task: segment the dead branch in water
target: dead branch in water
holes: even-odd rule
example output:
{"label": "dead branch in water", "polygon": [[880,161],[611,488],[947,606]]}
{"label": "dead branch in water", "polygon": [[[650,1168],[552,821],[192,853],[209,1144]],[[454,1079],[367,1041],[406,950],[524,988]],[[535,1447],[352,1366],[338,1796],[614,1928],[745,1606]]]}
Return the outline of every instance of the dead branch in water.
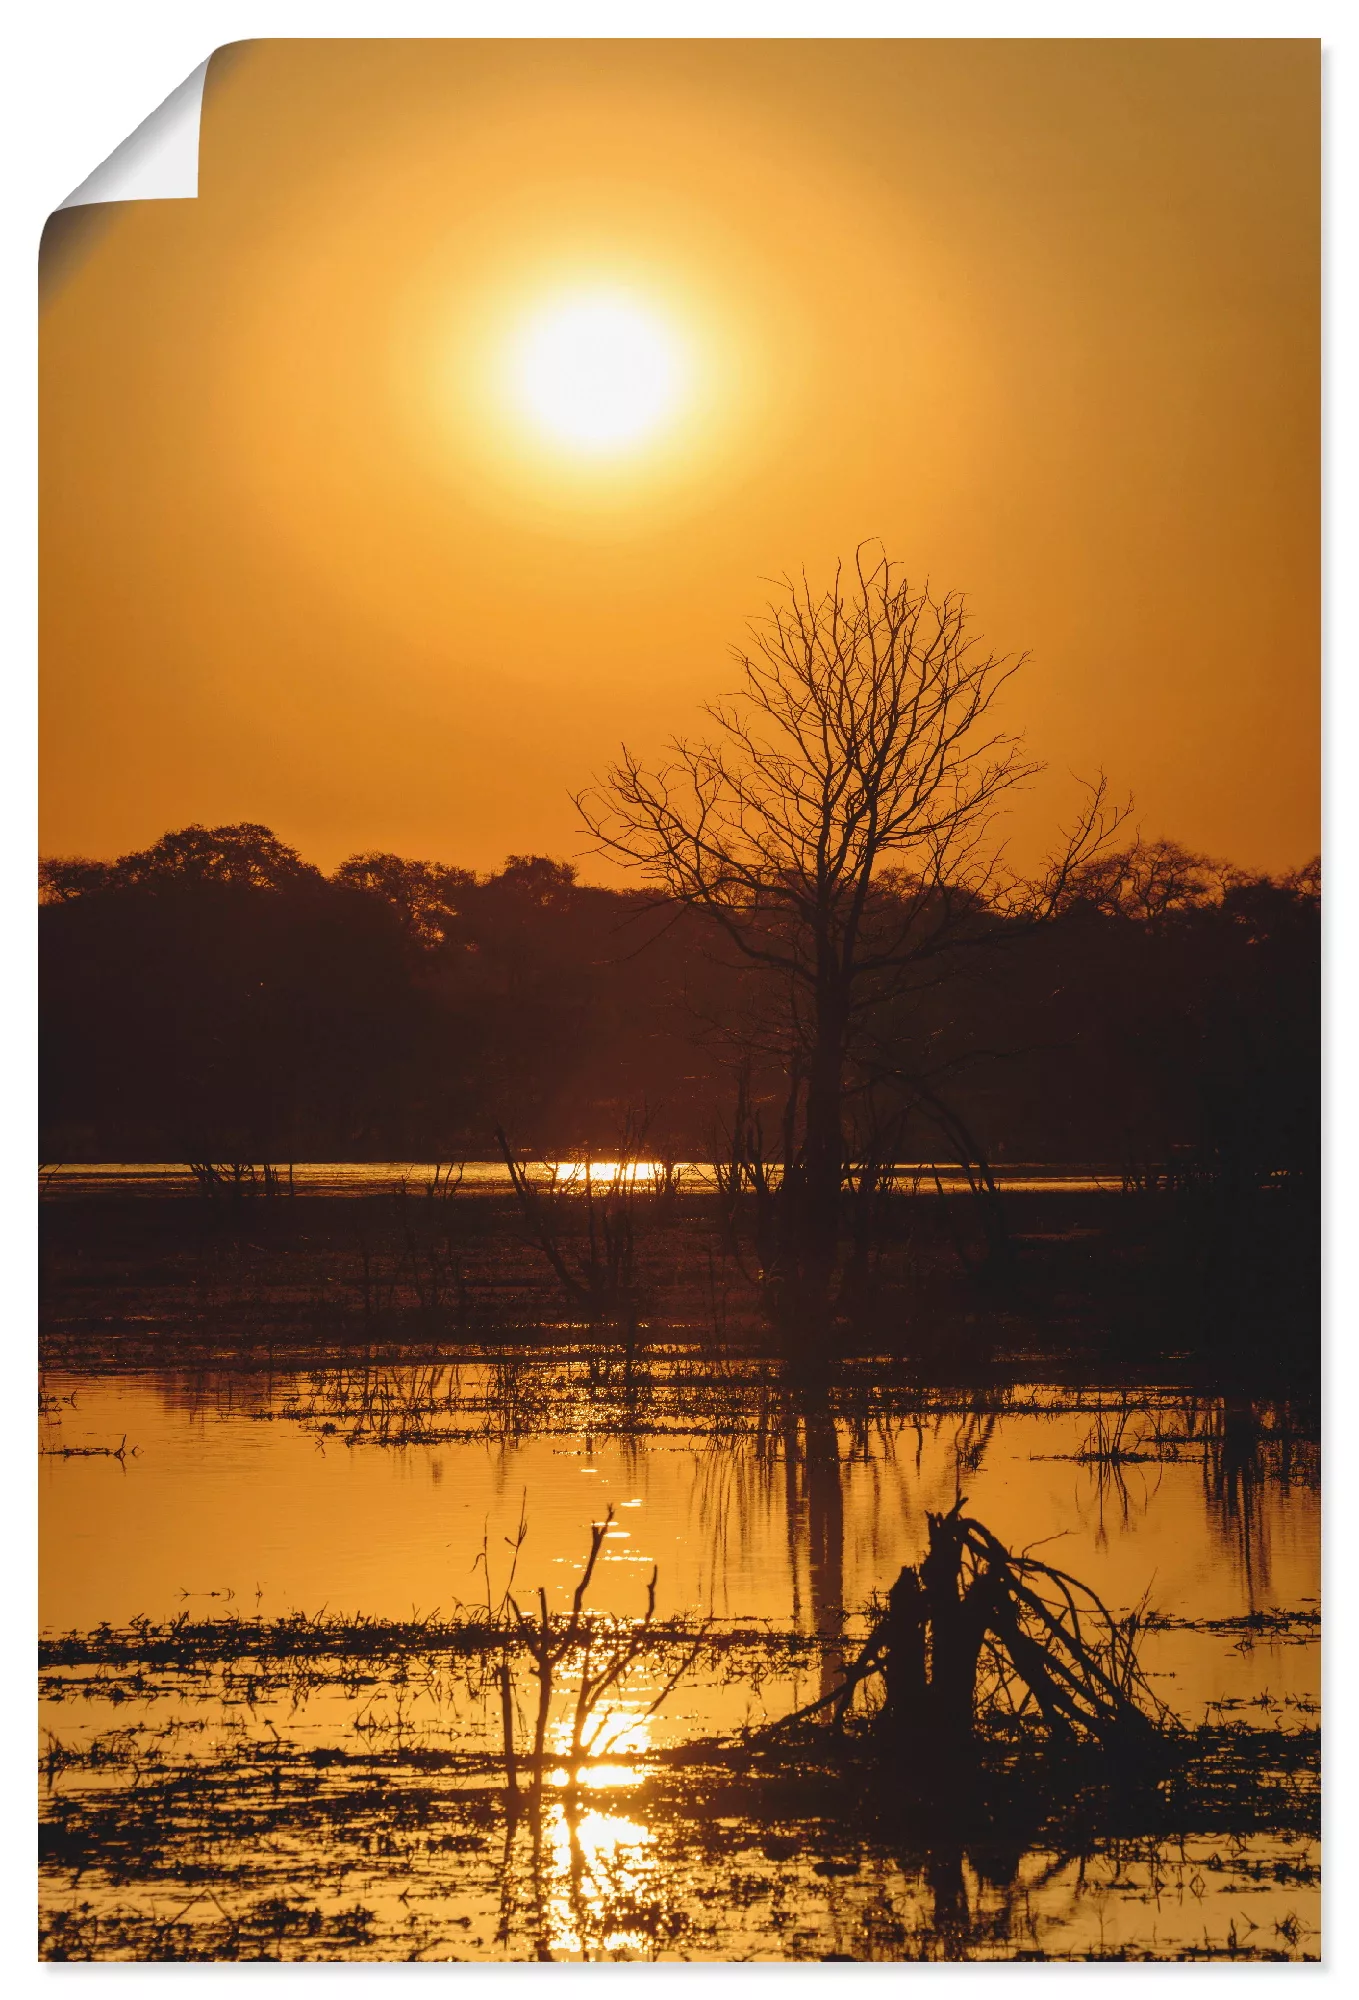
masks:
{"label": "dead branch in water", "polygon": [[770,1736],[829,1710],[838,1729],[861,1687],[873,1680],[882,1685],[875,1733],[888,1757],[925,1776],[956,1770],[972,1749],[979,1709],[988,1704],[993,1716],[1037,1715],[1055,1740],[1092,1739],[1110,1751],[1147,1748],[1167,1723],[1168,1713],[1150,1690],[1138,1664],[1137,1643],[1144,1621],[1139,1613],[1117,1620],[1088,1585],[1032,1556],[1012,1554],[982,1523],[964,1515],[961,1495],[947,1514],[928,1513],[929,1548],[919,1567],[904,1566],[857,1661],[837,1688],[769,1727]]}
{"label": "dead branch in water", "polygon": [[[570,1744],[564,1758],[570,1771],[599,1753],[601,1704],[612,1689],[616,1689],[653,1643],[658,1567],[654,1565],[648,1582],[645,1612],[626,1632],[605,1634],[583,1606],[605,1540],[617,1517],[611,1505],[602,1520],[592,1524],[591,1542],[584,1569],[574,1591],[569,1614],[554,1621],[547,1607],[546,1589],[539,1587],[537,1618],[527,1615],[507,1589],[506,1600],[515,1615],[518,1633],[532,1660],[538,1693],[532,1754],[532,1799],[540,1800],[544,1768],[547,1762],[546,1736],[557,1673],[574,1649],[580,1648],[580,1681],[574,1704]],[[654,1715],[698,1656],[708,1635],[705,1624],[644,1714]],[[506,1711],[506,1767],[513,1769],[511,1701],[502,1680],[502,1696]]]}
{"label": "dead branch in water", "polygon": [[[556,1168],[547,1184],[535,1182],[524,1162],[517,1157],[501,1127],[496,1127],[496,1139],[506,1163],[512,1187],[527,1233],[550,1265],[570,1301],[584,1309],[593,1321],[619,1318],[632,1327],[637,1309],[635,1204],[638,1170],[643,1164],[645,1124],[628,1115],[616,1165],[611,1173],[597,1174],[588,1158],[565,1181]],[[568,1261],[562,1199],[571,1200],[585,1219],[584,1244],[572,1252],[576,1268]]]}

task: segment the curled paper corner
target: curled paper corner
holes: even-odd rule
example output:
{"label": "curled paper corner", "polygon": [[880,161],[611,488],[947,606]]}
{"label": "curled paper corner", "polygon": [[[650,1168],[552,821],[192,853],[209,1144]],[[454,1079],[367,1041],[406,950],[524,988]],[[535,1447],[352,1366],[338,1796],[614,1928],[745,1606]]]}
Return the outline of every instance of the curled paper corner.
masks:
{"label": "curled paper corner", "polygon": [[104,234],[122,204],[135,201],[196,199],[198,194],[200,140],[205,88],[211,66],[214,89],[218,78],[251,43],[242,40],[218,47],[49,215],[41,239],[38,263],[40,306],[49,304]]}
{"label": "curled paper corner", "polygon": [[203,93],[210,57],[205,59],[59,206],[56,213],[93,204],[132,200],[196,198],[198,191],[199,146]]}

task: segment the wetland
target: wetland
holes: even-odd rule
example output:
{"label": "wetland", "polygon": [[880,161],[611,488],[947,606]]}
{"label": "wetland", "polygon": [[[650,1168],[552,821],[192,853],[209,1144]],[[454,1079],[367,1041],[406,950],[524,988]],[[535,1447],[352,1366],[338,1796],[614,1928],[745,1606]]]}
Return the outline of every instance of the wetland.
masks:
{"label": "wetland", "polygon": [[[1219,1332],[1186,1346],[1181,1314],[1129,1364],[1131,1312],[1144,1330],[1157,1300],[1138,1195],[1090,1176],[1017,1177],[1007,1199],[1027,1244],[1027,1280],[996,1297],[955,1252],[973,1197],[902,1176],[890,1239],[909,1244],[915,1294],[892,1293],[889,1254],[872,1314],[833,1322],[834,1350],[812,1365],[775,1333],[712,1186],[623,1181],[615,1162],[594,1170],[601,1199],[625,1202],[633,1225],[631,1288],[590,1319],[543,1251],[540,1224],[496,1173],[370,1170],[230,1191],[142,1170],[48,1184],[42,1393],[42,1953],[51,1959],[1308,1959],[1319,1953],[1319,1409],[1307,1368],[1255,1332],[1227,1361]],[[885,1749],[883,1681],[852,1682],[901,1574],[925,1574],[934,1527],[961,1504],[1018,1561],[1086,1585],[1128,1657],[1155,1737],[1115,1755],[1086,1728],[1057,1730],[991,1646],[980,1654],[971,1736],[947,1785],[911,1783],[911,1755]],[[579,1276],[591,1251],[581,1180],[540,1169],[563,1265]],[[935,1338],[885,1338],[929,1313]]]}

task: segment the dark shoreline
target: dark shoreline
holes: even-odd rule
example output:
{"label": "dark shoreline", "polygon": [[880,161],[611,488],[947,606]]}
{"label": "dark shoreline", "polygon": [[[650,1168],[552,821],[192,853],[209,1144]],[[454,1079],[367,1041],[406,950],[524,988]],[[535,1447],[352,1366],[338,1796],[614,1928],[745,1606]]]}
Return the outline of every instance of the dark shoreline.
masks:
{"label": "dark shoreline", "polygon": [[[728,1229],[711,1190],[635,1198],[636,1271],[625,1313],[587,1313],[562,1288],[507,1190],[482,1187],[435,1198],[419,1185],[407,1192],[186,1195],[183,1191],[70,1193],[40,1202],[42,1358],[49,1363],[313,1359],[327,1352],[427,1356],[449,1346],[510,1350],[567,1344],[638,1349],[679,1344],[709,1353],[788,1355],[790,1338],[767,1309],[742,1216]],[[1115,1372],[1122,1379],[1315,1382],[1319,1365],[1318,1218],[1311,1200],[1283,1187],[1235,1204],[1214,1190],[1002,1192],[1009,1254],[1003,1271],[986,1266],[975,1197],[930,1189],[888,1198],[870,1288],[855,1304],[832,1312],[827,1359],[876,1357],[970,1380]],[[584,1205],[567,1196],[559,1210],[565,1250],[585,1227]]]}

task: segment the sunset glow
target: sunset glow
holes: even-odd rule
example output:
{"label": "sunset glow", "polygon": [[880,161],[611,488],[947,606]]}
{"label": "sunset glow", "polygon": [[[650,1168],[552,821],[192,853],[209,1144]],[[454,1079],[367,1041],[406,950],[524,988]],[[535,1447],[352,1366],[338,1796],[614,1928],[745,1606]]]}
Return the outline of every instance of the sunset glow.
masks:
{"label": "sunset glow", "polygon": [[556,442],[578,452],[603,455],[634,447],[673,417],[683,395],[687,370],[680,345],[661,320],[623,295],[589,294],[554,302],[529,321],[513,346],[509,369],[510,392],[519,411]]}
{"label": "sunset glow", "polygon": [[197,193],[112,199],[102,168],[47,220],[40,255],[40,824],[36,1076],[35,1330],[11,1400],[38,1374],[38,1953],[50,1962],[674,1965],[1320,1961],[1325,968],[1320,834],[1322,42],[1297,38],[562,37],[258,38],[219,48],[107,164],[121,172],[201,90]]}
{"label": "sunset glow", "polygon": [[[509,852],[574,853],[572,795],[622,733],[654,745],[727,685],[726,648],[784,565],[824,567],[864,536],[880,535],[918,574],[959,579],[994,645],[1034,650],[1028,729],[1053,774],[1014,803],[1016,854],[1037,852],[1066,773],[1117,760],[1147,822],[1251,866],[1292,866],[1316,847],[1314,577],[1317,540],[1316,367],[1315,62],[1301,45],[1065,44],[1042,58],[1005,43],[797,44],[714,43],[681,64],[662,43],[599,42],[544,60],[530,41],[387,43],[380,82],[369,44],[256,43],[213,70],[201,200],[120,205],[92,253],[67,264],[44,309],[43,849],[120,854],[190,820],[251,813],[330,866],[357,848],[430,854],[489,870]],[[953,106],[984,104],[986,146],[957,148]],[[1248,137],[1254,105],[1269,105],[1268,142]],[[366,141],[344,146],[358,102]]]}

